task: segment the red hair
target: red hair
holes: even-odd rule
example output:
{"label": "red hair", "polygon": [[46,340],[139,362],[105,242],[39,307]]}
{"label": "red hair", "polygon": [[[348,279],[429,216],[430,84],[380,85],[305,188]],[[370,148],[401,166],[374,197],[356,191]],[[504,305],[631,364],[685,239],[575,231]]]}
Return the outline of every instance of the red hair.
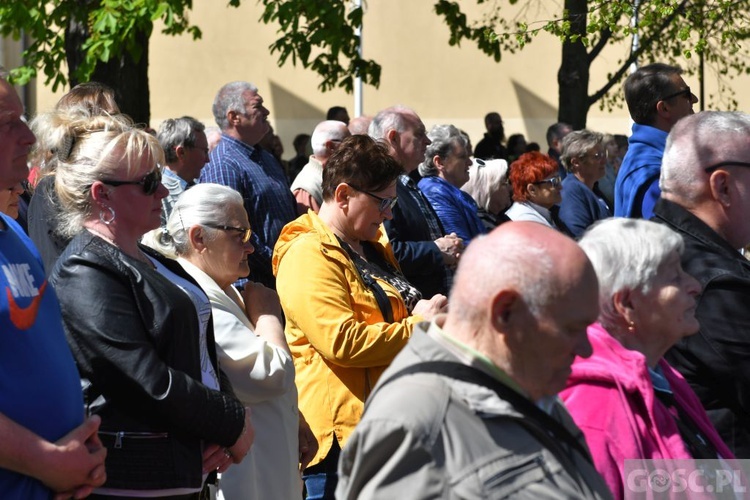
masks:
{"label": "red hair", "polygon": [[527,201],[528,197],[527,188],[528,184],[541,181],[558,172],[558,166],[556,161],[547,155],[536,151],[532,151],[521,155],[517,160],[510,165],[510,172],[509,179],[513,188],[513,197],[514,201]]}

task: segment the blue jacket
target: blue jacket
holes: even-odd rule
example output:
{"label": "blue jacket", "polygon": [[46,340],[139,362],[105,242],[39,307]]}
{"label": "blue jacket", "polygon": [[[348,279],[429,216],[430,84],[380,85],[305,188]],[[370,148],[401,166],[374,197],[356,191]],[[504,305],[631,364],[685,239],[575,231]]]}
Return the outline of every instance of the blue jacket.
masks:
{"label": "blue jacket", "polygon": [[562,181],[562,200],[559,212],[559,216],[575,238],[579,238],[589,226],[598,220],[605,219],[611,215],[604,201],[597,197],[595,193],[590,189],[574,175],[570,174]]}
{"label": "blue jacket", "polygon": [[615,216],[619,217],[650,218],[653,214],[653,208],[660,195],[660,190],[658,184],[665,145],[668,133],[647,125],[634,124],[632,128],[632,134],[629,140],[629,147],[618,173],[615,185]]}
{"label": "blue jacket", "polygon": [[456,233],[466,244],[476,236],[486,233],[486,229],[478,215],[478,208],[475,201],[469,195],[438,176],[428,176],[419,181],[419,187],[437,214],[446,233]]}

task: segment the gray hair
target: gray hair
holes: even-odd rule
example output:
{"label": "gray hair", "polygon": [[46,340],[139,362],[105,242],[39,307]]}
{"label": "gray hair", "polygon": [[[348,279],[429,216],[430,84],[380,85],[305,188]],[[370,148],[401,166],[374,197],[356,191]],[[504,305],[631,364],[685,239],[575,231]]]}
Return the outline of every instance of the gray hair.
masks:
{"label": "gray hair", "polygon": [[712,163],[731,160],[747,161],[747,153],[743,149],[750,134],[750,115],[742,112],[712,111],[705,111],[681,119],[673,127],[667,139],[662,164],[660,178],[660,188],[667,198],[677,201],[684,205],[689,206],[695,203],[703,192],[708,189],[707,179],[709,175],[704,169]]}
{"label": "gray hair", "polygon": [[178,160],[175,148],[179,146],[188,147],[194,147],[196,139],[196,132],[205,132],[205,126],[197,120],[188,116],[184,116],[176,119],[168,119],[163,122],[160,127],[157,136],[159,142],[164,150],[166,161],[169,164],[173,163]]}
{"label": "gray hair", "polygon": [[585,130],[578,130],[566,135],[562,143],[562,150],[560,160],[568,172],[572,172],[573,166],[571,159],[575,158],[579,158],[584,156],[593,148],[603,143],[604,137],[601,133]]}
{"label": "gray hair", "polygon": [[57,173],[55,179],[55,188],[62,207],[58,230],[62,236],[72,237],[82,230],[84,222],[90,218],[94,209],[90,187],[96,181],[117,176],[126,177],[138,169],[142,160],[146,158],[158,165],[164,164],[163,150],[155,137],[144,131],[134,127],[130,119],[122,115],[111,116],[107,115],[86,116],[86,111],[79,111],[75,113],[59,113],[56,118],[62,139],[61,145],[57,152]]}
{"label": "gray hair", "polygon": [[617,323],[620,316],[614,307],[613,296],[620,291],[639,291],[645,294],[649,292],[660,267],[672,252],[676,251],[681,255],[685,246],[682,237],[667,226],[646,220],[622,218],[611,218],[596,222],[582,237],[579,244],[592,263],[599,281],[600,322],[607,329],[613,328]]}
{"label": "gray hair", "polygon": [[164,228],[155,229],[142,237],[142,243],[158,251],[167,257],[174,258],[185,255],[190,251],[189,229],[197,225],[203,227],[209,239],[215,238],[219,230],[206,227],[205,224],[216,225],[225,225],[233,223],[227,218],[231,207],[239,207],[244,209],[242,196],[236,191],[226,186],[210,183],[200,183],[182,193],[177,200]]}
{"label": "gray hair", "polygon": [[453,152],[457,144],[467,147],[468,143],[465,135],[453,125],[445,124],[434,126],[428,134],[428,138],[432,141],[427,147],[425,151],[425,159],[419,166],[419,173],[425,177],[438,175],[438,169],[434,162],[434,157],[437,156],[444,159]]}
{"label": "gray hair", "polygon": [[500,188],[503,182],[507,182],[509,169],[507,161],[500,159],[487,160],[475,159],[470,168],[469,175],[469,181],[462,186],[461,190],[469,194],[475,201],[480,208],[489,211],[489,207],[492,194]]}
{"label": "gray hair", "polygon": [[243,81],[234,81],[226,84],[220,89],[215,97],[212,108],[212,112],[216,122],[220,129],[224,131],[230,127],[226,116],[229,111],[233,111],[239,113],[245,113],[245,102],[243,95],[246,91],[257,92],[257,88],[254,84]]}
{"label": "gray hair", "polygon": [[371,121],[368,130],[368,135],[373,139],[382,141],[385,140],[389,130],[395,130],[400,133],[405,131],[407,125],[403,117],[404,114],[416,114],[413,109],[400,105],[396,105],[380,111]]}
{"label": "gray hair", "polygon": [[331,153],[326,148],[327,141],[341,141],[351,135],[347,127],[343,122],[336,120],[326,120],[318,124],[313,131],[311,138],[311,144],[314,156],[321,158],[327,158]]}

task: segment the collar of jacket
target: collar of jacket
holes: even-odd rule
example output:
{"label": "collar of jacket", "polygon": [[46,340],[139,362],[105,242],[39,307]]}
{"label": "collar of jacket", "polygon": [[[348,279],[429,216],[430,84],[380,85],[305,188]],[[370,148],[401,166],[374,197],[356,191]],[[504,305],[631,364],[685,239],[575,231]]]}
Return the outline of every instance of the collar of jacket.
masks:
{"label": "collar of jacket", "polygon": [[[279,262],[288,248],[293,244],[295,239],[308,235],[319,239],[321,246],[321,252],[329,258],[335,259],[348,265],[351,260],[349,256],[341,246],[334,233],[316,213],[310,211],[289,223],[284,227],[274,250],[273,265],[275,274]],[[381,223],[373,243],[383,249],[387,247],[389,240]],[[400,269],[391,252],[383,251],[383,255],[391,264]]]}
{"label": "collar of jacket", "polygon": [[733,248],[728,242],[699,218],[681,206],[673,202],[660,198],[655,206],[653,220],[664,223],[679,233],[684,233],[700,241],[704,244],[712,248],[719,254],[724,254],[728,257],[735,258],[743,258],[737,249]]}

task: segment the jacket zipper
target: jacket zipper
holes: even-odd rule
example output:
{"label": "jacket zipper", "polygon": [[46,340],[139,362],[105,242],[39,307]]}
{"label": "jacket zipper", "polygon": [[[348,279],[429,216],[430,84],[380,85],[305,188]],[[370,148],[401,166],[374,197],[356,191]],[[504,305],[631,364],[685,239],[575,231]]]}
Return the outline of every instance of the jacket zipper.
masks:
{"label": "jacket zipper", "polygon": [[114,436],[115,438],[114,449],[122,449],[122,442],[123,438],[142,439],[162,439],[168,437],[168,433],[134,432],[116,431],[118,432],[100,431],[99,434]]}

